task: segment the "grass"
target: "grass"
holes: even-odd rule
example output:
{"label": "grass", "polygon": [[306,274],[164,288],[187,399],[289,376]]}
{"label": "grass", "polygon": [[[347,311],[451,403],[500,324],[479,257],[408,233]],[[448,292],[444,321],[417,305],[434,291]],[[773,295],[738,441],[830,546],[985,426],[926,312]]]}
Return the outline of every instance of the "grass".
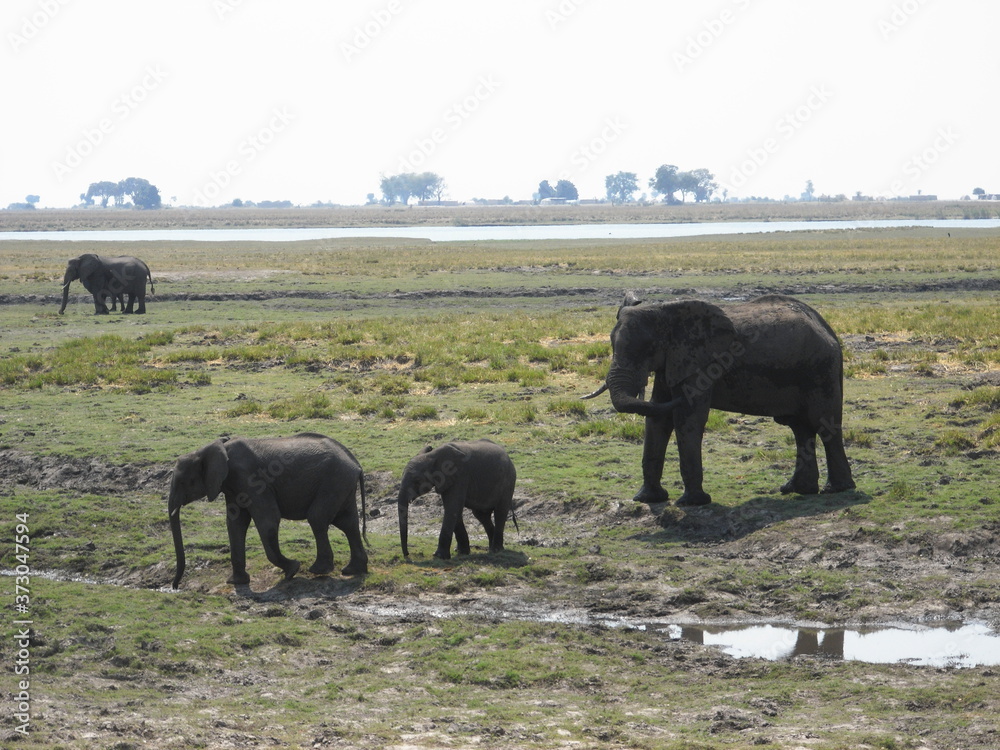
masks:
{"label": "grass", "polygon": [[[993,574],[1000,507],[995,495],[1000,327],[993,288],[999,258],[997,233],[954,231],[951,240],[915,230],[625,243],[502,243],[448,246],[388,241],[204,247],[162,242],[125,248],[163,275],[146,316],[92,316],[82,303],[56,315],[64,244],[11,242],[0,245],[0,295],[53,295],[5,305],[0,362],[0,447],[34,460],[0,492],[2,514],[30,513],[37,722],[27,747],[140,746],[245,744],[252,735],[294,746],[409,746],[711,748],[761,746],[816,748],[990,746],[1000,706],[985,670],[938,670],[805,659],[777,663],[732,659],[647,629],[509,619],[501,609],[703,619],[780,618],[829,623],[995,610],[1000,588]],[[651,509],[629,502],[641,479],[643,419],[615,413],[606,397],[580,402],[607,373],[615,305],[627,288],[658,298],[697,288],[717,297],[739,295],[750,287],[798,291],[843,335],[847,367],[845,425],[859,492],[802,498],[776,492],[795,466],[789,430],[757,417],[712,412],[705,436],[706,487],[715,501],[702,509]],[[224,586],[229,564],[223,505],[200,503],[183,510],[189,565],[181,593],[165,593],[174,568],[163,495],[172,460],[222,435],[271,436],[301,431],[329,433],[356,452],[369,478],[371,573],[363,582],[299,578],[285,586],[252,537],[247,547],[254,597]],[[490,556],[470,518],[474,554],[446,562],[433,559],[439,511],[428,498],[411,509],[411,560],[400,558],[393,496],[403,465],[426,443],[487,436],[506,445],[518,468],[519,532],[508,527],[508,551]],[[315,546],[306,523],[285,522],[280,533],[285,553],[308,562]],[[414,602],[447,607],[499,603],[495,614],[442,619],[405,608]],[[677,498],[680,490],[673,446],[667,456],[665,487]],[[104,486],[144,472],[153,478],[110,493]],[[342,533],[330,535],[338,563],[348,556]]]}

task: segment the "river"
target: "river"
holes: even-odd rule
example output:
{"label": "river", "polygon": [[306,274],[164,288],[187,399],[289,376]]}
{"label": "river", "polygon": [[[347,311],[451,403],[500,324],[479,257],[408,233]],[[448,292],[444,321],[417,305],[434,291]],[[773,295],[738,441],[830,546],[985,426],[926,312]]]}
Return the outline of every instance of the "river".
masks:
{"label": "river", "polygon": [[597,239],[647,239],[805,231],[882,229],[913,227],[941,229],[1000,229],[1000,219],[902,220],[835,221],[711,222],[697,223],[532,225],[516,226],[434,226],[353,228],[335,227],[300,228],[168,229],[131,230],[96,230],[0,232],[0,241],[9,240],[128,242],[158,241],[251,242],[283,242],[343,238],[408,238],[429,240],[435,242],[576,240]]}

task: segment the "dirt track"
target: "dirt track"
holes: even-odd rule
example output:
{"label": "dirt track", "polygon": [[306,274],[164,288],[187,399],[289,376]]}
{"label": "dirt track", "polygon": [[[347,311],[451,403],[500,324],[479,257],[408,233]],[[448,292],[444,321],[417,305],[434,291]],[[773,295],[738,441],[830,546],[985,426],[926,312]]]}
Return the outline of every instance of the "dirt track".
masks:
{"label": "dirt track", "polygon": [[[206,293],[156,294],[151,298],[158,302],[177,301],[261,301],[277,299],[348,300],[377,299],[420,300],[472,298],[477,299],[489,298],[506,299],[526,297],[550,298],[563,297],[576,300],[581,297],[593,298],[611,305],[619,301],[620,291],[594,287],[506,287],[501,289],[481,288],[446,290],[397,291],[378,294],[362,294],[350,291],[313,291],[279,290],[236,293],[214,292]],[[790,283],[782,285],[737,286],[731,289],[695,289],[688,287],[643,287],[644,293],[652,297],[671,297],[696,296],[708,299],[733,298],[750,298],[766,294],[808,295],[829,294],[913,293],[967,291],[973,292],[1000,291],[1000,279],[953,279],[944,281],[894,284],[878,283],[840,284]],[[33,304],[48,304],[57,306],[62,302],[59,294],[0,294],[0,305]],[[87,295],[70,295],[70,303],[85,303],[91,298]]]}

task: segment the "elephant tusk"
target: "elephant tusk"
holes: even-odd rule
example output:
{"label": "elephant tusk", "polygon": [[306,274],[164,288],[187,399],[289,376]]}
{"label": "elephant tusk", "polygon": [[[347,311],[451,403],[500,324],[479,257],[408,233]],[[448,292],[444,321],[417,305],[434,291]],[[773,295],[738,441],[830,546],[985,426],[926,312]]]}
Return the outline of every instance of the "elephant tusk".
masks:
{"label": "elephant tusk", "polygon": [[609,388],[606,382],[600,388],[589,394],[581,397],[581,401],[582,400],[592,399],[600,395],[605,392]]}

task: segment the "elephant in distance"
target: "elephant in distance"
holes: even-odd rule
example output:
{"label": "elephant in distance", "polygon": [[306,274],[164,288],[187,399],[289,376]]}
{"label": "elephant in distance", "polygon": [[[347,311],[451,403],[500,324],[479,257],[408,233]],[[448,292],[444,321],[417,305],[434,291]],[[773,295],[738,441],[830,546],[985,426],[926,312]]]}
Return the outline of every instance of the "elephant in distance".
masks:
{"label": "elephant in distance", "polygon": [[[619,309],[617,322],[611,334],[613,358],[604,386],[583,398],[592,398],[608,390],[615,410],[645,416],[645,434],[642,463],[643,485],[633,500],[648,503],[666,502],[668,494],[661,485],[666,446],[673,432],[676,436],[684,491],[677,505],[702,505],[712,500],[703,487],[702,439],[710,409],[769,417],[793,430],[797,456],[793,477],[780,488],[783,493],[815,494],[820,492],[815,440],[818,434],[826,451],[828,479],[823,492],[842,492],[856,487],[844,448],[842,429],[843,391],[843,363],[840,342],[828,323],[811,307],[786,295],[769,295],[723,307],[697,300],[642,304],[630,293]],[[651,400],[641,400],[650,373],[654,373]]]}
{"label": "elephant in distance", "polygon": [[[64,275],[62,291],[62,301],[59,313],[64,314],[68,301],[69,285],[78,278],[93,296],[96,314],[109,314],[105,298],[110,297],[114,303],[121,300],[123,314],[145,314],[146,281],[149,280],[151,295],[155,292],[150,270],[142,260],[129,256],[105,257],[90,252],[69,260]],[[123,299],[128,296],[127,307]]]}
{"label": "elephant in distance", "polygon": [[450,559],[451,538],[455,536],[458,554],[469,554],[471,550],[469,537],[462,518],[464,508],[469,508],[483,526],[488,538],[490,553],[504,550],[503,534],[508,514],[512,514],[516,469],[503,447],[487,439],[472,441],[454,441],[435,448],[428,446],[407,463],[398,495],[398,510],[400,538],[403,556],[408,558],[408,507],[414,499],[435,489],[443,500],[444,514],[435,557],[441,559]]}
{"label": "elephant in distance", "polygon": [[[341,572],[348,577],[367,573],[366,503],[362,467],[352,453],[337,441],[321,434],[301,433],[290,437],[219,439],[178,459],[173,469],[168,502],[169,519],[177,560],[177,571],[172,585],[176,590],[184,573],[185,559],[179,512],[181,507],[201,498],[215,499],[221,491],[226,500],[227,524],[233,573],[228,583],[248,584],[250,579],[246,569],[246,534],[252,520],[258,530],[268,561],[284,571],[286,581],[298,572],[301,563],[284,556],[279,549],[278,532],[281,519],[307,520],[316,539],[317,559],[309,570],[315,574],[328,574],[334,569],[333,554],[328,535],[329,525],[337,526],[346,535],[350,549],[350,560]],[[362,508],[360,527],[356,493],[360,490]]]}

